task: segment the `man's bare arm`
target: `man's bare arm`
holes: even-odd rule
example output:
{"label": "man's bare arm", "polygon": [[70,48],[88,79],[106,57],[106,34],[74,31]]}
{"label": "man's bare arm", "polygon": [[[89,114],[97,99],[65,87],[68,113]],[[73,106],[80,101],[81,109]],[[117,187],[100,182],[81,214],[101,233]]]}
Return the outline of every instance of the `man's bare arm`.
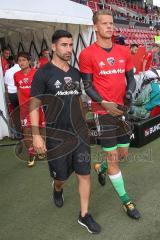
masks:
{"label": "man's bare arm", "polygon": [[32,130],[32,134],[35,135],[40,135],[39,126],[39,107],[41,104],[41,100],[35,97],[32,97],[30,100],[30,115]]}
{"label": "man's bare arm", "polygon": [[35,97],[32,97],[30,100],[30,116],[32,129],[33,145],[33,146],[35,150],[38,154],[45,154],[46,150],[47,151],[44,139],[42,138],[40,134],[39,123],[39,108],[41,104],[41,100]]}

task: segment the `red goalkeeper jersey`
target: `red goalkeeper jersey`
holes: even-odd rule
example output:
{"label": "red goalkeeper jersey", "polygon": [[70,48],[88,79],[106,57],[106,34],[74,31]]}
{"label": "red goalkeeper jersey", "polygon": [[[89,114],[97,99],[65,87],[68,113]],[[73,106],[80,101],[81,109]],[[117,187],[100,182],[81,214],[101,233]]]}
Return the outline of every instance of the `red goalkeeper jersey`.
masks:
{"label": "red goalkeeper jersey", "polygon": [[[96,43],[94,43],[82,51],[79,58],[80,70],[82,73],[91,74],[93,75],[93,87],[102,98],[107,101],[114,102],[120,105],[123,105],[126,91],[126,81],[125,72],[130,71],[134,67],[129,49],[127,47],[115,44],[114,44],[112,48],[109,52],[102,48]],[[104,109],[101,105],[95,102],[92,102],[93,111],[100,114],[104,114],[106,113]]]}

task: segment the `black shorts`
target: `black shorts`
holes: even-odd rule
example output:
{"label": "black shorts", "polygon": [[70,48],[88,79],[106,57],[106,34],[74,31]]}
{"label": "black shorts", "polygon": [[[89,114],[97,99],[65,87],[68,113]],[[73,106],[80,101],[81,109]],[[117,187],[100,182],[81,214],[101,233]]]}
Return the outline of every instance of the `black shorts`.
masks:
{"label": "black shorts", "polygon": [[114,117],[108,114],[102,115],[95,114],[95,120],[97,128],[99,134],[98,135],[97,141],[101,146],[104,151],[111,151],[116,149],[119,147],[128,147],[130,143],[131,127],[130,123],[123,117]]}
{"label": "black shorts", "polygon": [[[55,158],[52,154],[47,154],[48,159],[48,163],[51,177],[57,180],[63,181],[67,180],[70,175],[74,172],[79,175],[86,175],[90,174],[91,165],[90,150],[90,146],[82,140],[79,137],[75,148],[70,153],[60,154],[60,156]],[[47,150],[53,148],[57,145],[57,143],[52,141],[52,144],[51,142],[47,144]]]}

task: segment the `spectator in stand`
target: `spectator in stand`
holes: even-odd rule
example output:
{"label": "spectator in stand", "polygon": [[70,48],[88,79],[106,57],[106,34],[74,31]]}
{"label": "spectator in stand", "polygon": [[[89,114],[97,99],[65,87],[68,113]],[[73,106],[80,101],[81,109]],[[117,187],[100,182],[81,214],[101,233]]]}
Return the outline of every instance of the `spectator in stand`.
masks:
{"label": "spectator in stand", "polygon": [[152,50],[150,50],[145,54],[143,58],[142,69],[143,72],[149,70],[149,69],[154,67],[154,68],[159,64],[154,61],[156,53],[157,54],[158,54],[160,46],[156,44],[154,44],[151,49]]}
{"label": "spectator in stand", "polygon": [[88,0],[80,0],[81,5],[82,4],[87,5]]}
{"label": "spectator in stand", "polygon": [[155,43],[160,45],[160,25],[158,28],[157,26],[156,32],[156,36],[154,37]]}
{"label": "spectator in stand", "polygon": [[137,70],[136,71],[135,62],[135,56],[137,53],[138,49],[138,45],[136,44],[131,44],[130,48],[132,60],[134,65],[134,66],[133,70],[135,74]]}
{"label": "spectator in stand", "polygon": [[3,75],[5,75],[6,70],[9,69],[9,64],[8,59],[10,55],[10,49],[8,48],[4,48],[3,51],[1,58],[2,69],[3,71]]}
{"label": "spectator in stand", "polygon": [[104,9],[105,7],[105,3],[106,5],[105,0],[99,0],[98,5],[100,9]]}
{"label": "spectator in stand", "polygon": [[[155,37],[155,43],[159,45],[160,47],[160,26],[158,26],[156,30],[157,33]],[[158,55],[157,58],[159,63],[158,64],[159,68],[160,66],[160,48],[159,51],[157,55]]]}
{"label": "spectator in stand", "polygon": [[43,49],[41,53],[41,57],[39,58],[38,67],[39,68],[41,68],[43,66],[47,63],[48,63],[50,59],[49,51],[46,47],[46,49]]}
{"label": "spectator in stand", "polygon": [[146,3],[145,4],[145,11],[147,15],[148,13],[148,7]]}
{"label": "spectator in stand", "polygon": [[125,36],[121,35],[121,32],[119,31],[118,30],[117,34],[112,37],[113,42],[120,45],[125,45]]}
{"label": "spectator in stand", "polygon": [[138,49],[138,45],[136,44],[131,44],[130,48],[132,56],[133,55],[135,55],[137,53]]}

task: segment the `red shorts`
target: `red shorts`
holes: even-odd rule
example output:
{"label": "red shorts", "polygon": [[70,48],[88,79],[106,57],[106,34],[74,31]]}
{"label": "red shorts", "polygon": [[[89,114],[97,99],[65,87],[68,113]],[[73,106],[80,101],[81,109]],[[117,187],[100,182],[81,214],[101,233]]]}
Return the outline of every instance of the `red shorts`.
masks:
{"label": "red shorts", "polygon": [[[24,127],[31,127],[31,124],[30,117],[29,113],[25,113],[27,112],[22,110],[24,109],[20,109],[20,116],[22,129]],[[45,117],[42,107],[40,107],[39,110],[39,127],[45,127]]]}

